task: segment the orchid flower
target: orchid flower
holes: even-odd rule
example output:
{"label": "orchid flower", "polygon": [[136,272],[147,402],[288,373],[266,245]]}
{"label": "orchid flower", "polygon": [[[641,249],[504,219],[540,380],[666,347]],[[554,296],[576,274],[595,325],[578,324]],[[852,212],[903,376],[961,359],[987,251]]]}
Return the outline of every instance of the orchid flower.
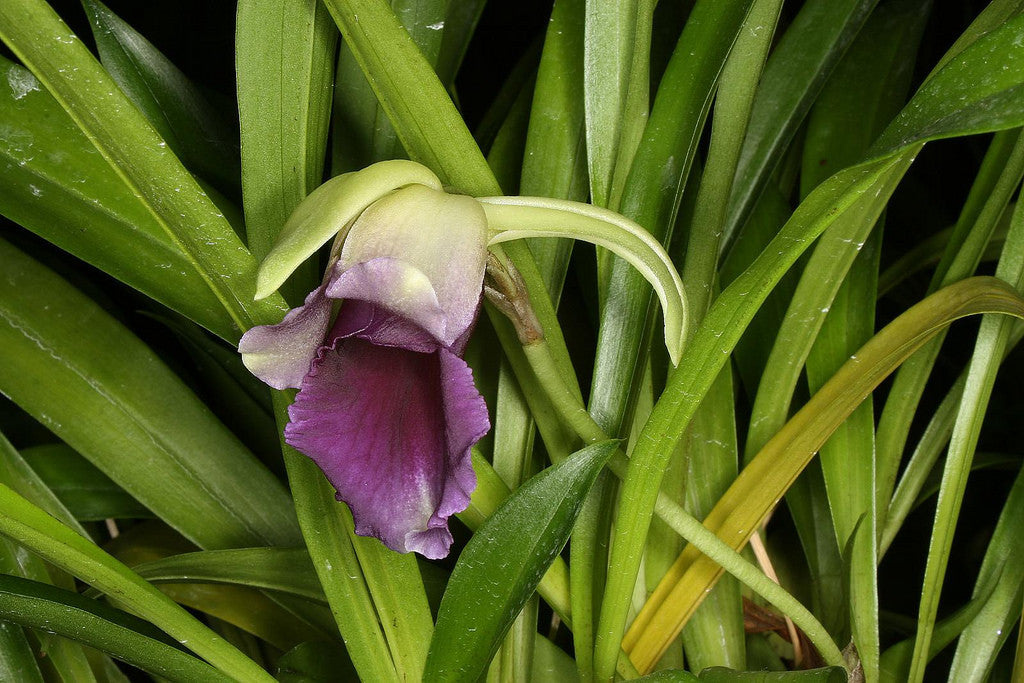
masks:
{"label": "orchid flower", "polygon": [[357,534],[376,537],[398,553],[414,551],[433,559],[446,556],[453,541],[447,519],[467,507],[476,482],[470,449],[490,428],[487,409],[462,356],[480,306],[489,244],[530,236],[571,236],[608,246],[635,265],[654,283],[665,310],[667,342],[675,363],[682,338],[685,310],[678,276],[661,247],[640,228],[617,215],[588,205],[524,198],[475,198],[445,193],[435,175],[412,161],[389,161],[328,181],[299,205],[261,267],[257,280],[257,298],[269,295],[307,258],[333,237],[335,241],[322,283],[276,325],[254,327],[244,334],[238,346],[248,370],[275,389],[298,389],[284,434],[286,442],[315,461],[352,512]]}

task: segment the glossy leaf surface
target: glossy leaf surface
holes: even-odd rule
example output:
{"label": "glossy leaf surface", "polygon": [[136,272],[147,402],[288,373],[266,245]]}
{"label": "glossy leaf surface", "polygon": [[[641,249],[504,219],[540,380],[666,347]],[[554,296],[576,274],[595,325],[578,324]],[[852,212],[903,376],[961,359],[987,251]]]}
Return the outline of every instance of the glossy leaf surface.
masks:
{"label": "glossy leaf surface", "polygon": [[609,442],[588,447],[532,479],[514,493],[477,532],[460,556],[441,603],[435,632],[427,662],[424,680],[474,680],[481,675],[500,643],[502,637],[567,539],[584,496],[617,445]]}

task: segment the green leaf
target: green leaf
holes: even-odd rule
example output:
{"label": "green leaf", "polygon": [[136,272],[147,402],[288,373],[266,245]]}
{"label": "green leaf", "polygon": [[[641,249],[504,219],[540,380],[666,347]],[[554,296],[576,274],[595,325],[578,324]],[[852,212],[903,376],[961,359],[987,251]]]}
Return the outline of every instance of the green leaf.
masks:
{"label": "green leaf", "polygon": [[[852,583],[848,585],[849,606],[842,605],[842,597],[822,593],[821,599],[833,605],[839,614],[849,611],[855,644],[867,681],[877,681],[878,637],[878,601],[875,572],[878,562],[875,548],[876,520],[874,451],[874,425],[871,397],[868,397],[836,431],[822,448],[819,455],[828,506],[822,516],[832,529],[839,548],[846,548],[845,557]],[[873,335],[874,328],[876,289],[882,232],[878,231],[866,242],[834,300],[807,359],[807,373],[810,391],[816,392],[846,360]]]}
{"label": "green leaf", "polygon": [[[500,134],[508,138],[512,130],[522,131],[520,144],[525,137],[526,120],[529,114],[540,53],[540,42],[535,39],[517,59],[477,124],[473,134],[480,148],[485,151],[489,166],[493,169],[497,166],[507,166],[510,177],[515,170],[515,182],[501,184],[506,193],[515,194],[510,189],[517,187],[522,158],[515,166],[510,162],[502,163],[502,157],[513,157],[508,140],[495,146]],[[501,174],[496,172],[496,177],[501,178]]]}
{"label": "green leaf", "polygon": [[532,680],[537,681],[558,681],[568,683],[578,683],[576,667],[571,657],[548,639],[538,634],[535,646],[531,672]]}
{"label": "green leaf", "polygon": [[[128,609],[149,621],[227,674],[243,680],[261,681],[270,678],[253,661],[219,638],[194,617],[111,556],[7,487],[0,484],[0,533],[11,538],[49,562],[74,575],[98,589],[114,597]],[[8,618],[31,618],[42,611],[21,612],[22,607],[13,606]],[[42,624],[60,617],[43,617]]]}
{"label": "green leaf", "polygon": [[[480,125],[481,130],[493,114],[496,122],[495,130],[487,148],[487,160],[504,192],[508,194],[519,194],[519,183],[524,157],[525,143],[534,91],[539,45],[524,54],[506,80]],[[477,131],[477,139],[483,147],[484,141],[481,133]]]}
{"label": "green leaf", "polygon": [[[1001,131],[993,136],[949,240],[929,286],[930,290],[968,276],[974,272],[988,243],[998,216],[1005,213],[1004,206],[1011,198],[1021,164],[1020,131]],[[939,350],[939,343],[933,342],[920,354],[902,367],[894,381],[878,423],[876,457],[878,500],[884,501],[892,497],[893,488],[917,405]],[[1016,170],[1009,166],[1016,149]],[[895,532],[895,526],[886,524],[888,536]],[[904,476],[916,475],[915,470],[908,470]],[[887,511],[882,507],[879,512],[881,520]]]}
{"label": "green leaf", "polygon": [[[0,481],[45,510],[54,517],[74,529],[86,539],[89,535],[74,516],[65,506],[48,485],[4,436],[0,433]],[[39,577],[29,576],[34,579]]]}
{"label": "green leaf", "polygon": [[[910,75],[906,65],[911,64],[927,13],[921,11],[919,1],[895,3],[879,8],[838,67],[811,114],[805,143],[802,177],[803,194],[808,194],[835,169],[845,168],[862,158],[870,145],[903,103]],[[890,178],[876,197],[868,196],[838,218],[815,246],[773,345],[753,408],[747,452],[749,458],[779,429],[788,415],[790,402],[811,347],[853,262],[874,229],[878,217],[904,174],[898,173]],[[849,517],[842,523],[847,534],[860,512]]]}
{"label": "green leaf", "polygon": [[[618,521],[613,543],[609,584],[615,583],[614,591],[606,592],[606,604],[613,593],[617,605],[605,605],[601,610],[616,610],[618,617],[609,611],[607,630],[612,633],[613,624],[624,623],[628,600],[639,568],[640,556],[665,467],[700,404],[759,305],[807,245],[807,240],[816,236],[858,197],[891,171],[889,164],[877,163],[839,173],[813,193],[750,267],[719,296],[696,332],[680,366],[670,377],[666,389],[636,442],[623,483]],[[632,628],[638,632],[644,628],[642,612]],[[657,660],[647,660],[645,655],[642,671]]]}
{"label": "green leaf", "polygon": [[[674,460],[670,467],[685,468],[684,476],[685,488],[676,489],[685,501],[685,510],[698,519],[703,519],[737,476],[738,452],[732,370],[727,366],[720,373],[708,395],[695,416],[685,453],[685,460]],[[746,667],[743,607],[739,582],[726,576],[710,593],[681,633],[688,668],[698,672],[712,665],[741,669]],[[662,558],[658,582],[683,548],[672,543],[673,557]],[[657,582],[647,578],[648,589],[653,590]],[[658,551],[649,547],[647,564],[651,562],[650,555]]]}
{"label": "green leaf", "polygon": [[486,5],[486,0],[447,0],[447,14],[445,19],[442,40],[436,62],[436,69],[441,81],[450,88],[454,87],[453,82],[463,61],[467,49]]}
{"label": "green leaf", "polygon": [[[985,554],[973,591],[972,600],[980,600],[983,604],[960,634],[953,662],[950,667],[950,681],[983,681],[989,678],[997,655],[1011,633],[1015,622],[1020,619],[1021,588],[1024,583],[1024,559],[1020,540],[1024,534],[1024,471],[1018,474],[1001,512],[1000,517]],[[932,642],[940,639],[935,635]]]}
{"label": "green leaf", "polygon": [[31,647],[22,628],[18,625],[10,621],[0,621],[0,679],[28,683],[44,683]]}
{"label": "green leaf", "polygon": [[278,322],[284,303],[277,297],[261,302],[253,302],[255,262],[226,219],[144,117],[80,41],[43,0],[7,0],[0,8],[0,37],[47,88],[147,208],[153,218],[193,266],[227,311],[236,328],[230,339],[254,324]]}
{"label": "green leaf", "polygon": [[[979,590],[971,601],[936,624],[928,655],[929,661],[933,658],[962,633],[978,616],[989,600],[993,597],[994,583],[990,580],[985,586],[979,586]],[[881,680],[887,683],[904,683],[907,679],[914,652],[914,638],[909,638],[891,645],[882,653],[880,670]]]}
{"label": "green leaf", "polygon": [[[652,238],[665,245],[669,243],[683,192],[720,73],[750,4],[748,0],[727,3],[705,0],[695,4],[661,81],[643,139],[635,155],[619,209],[621,213],[647,230]],[[640,349],[648,324],[648,311],[652,292],[647,282],[624,261],[613,259],[608,276],[607,300],[614,304],[603,309],[600,325],[589,409],[606,433],[615,436],[623,434],[646,356]],[[603,666],[611,667],[618,652],[618,643],[605,645]],[[624,614],[609,617],[618,623]]]}
{"label": "green leaf", "polygon": [[[977,277],[949,286],[909,309],[866,343],[776,435],[747,466],[704,521],[707,527],[734,548],[741,547],[757,528],[824,442],[874,388],[905,359],[953,321],[963,316],[986,312],[997,312],[1024,318],[1024,300],[1002,281],[988,277]],[[681,556],[636,619],[625,643],[633,660],[645,669],[657,660],[662,634],[673,632],[695,608],[722,570],[715,562],[688,548]],[[666,427],[653,417],[647,424],[662,430]],[[637,463],[638,446],[634,451],[630,464]]]}
{"label": "green leaf", "polygon": [[6,125],[0,142],[0,188],[0,213],[49,241],[204,326],[225,339],[237,338],[231,319],[194,264],[177,247],[155,219],[41,83],[28,70],[0,57],[0,117]]}
{"label": "green leaf", "polygon": [[[637,151],[642,141],[650,115],[652,75],[651,71],[655,10],[658,3],[654,0],[640,0],[636,2],[634,19],[635,28],[628,54],[630,61],[625,95],[622,106],[610,192],[607,207],[617,210]],[[598,282],[607,268],[610,255],[598,249]]]}
{"label": "green leaf", "polygon": [[980,38],[954,57],[945,62],[922,86],[914,96],[912,104],[903,110],[871,149],[876,157],[885,156],[915,140],[940,138],[952,135],[967,135],[1017,126],[1024,117],[1024,77],[1024,54],[1019,48],[1019,43],[1024,37],[1024,14],[1019,14]]}
{"label": "green leaf", "polygon": [[[370,84],[349,44],[343,43],[338,57],[333,119],[334,173],[355,170],[380,161],[404,157],[404,151],[393,123],[389,120],[386,108],[379,103]],[[447,0],[389,0],[390,7],[422,57],[433,70],[439,65],[439,57],[450,28],[447,15],[451,3]],[[439,69],[436,74],[449,87],[454,76],[454,70],[466,47],[481,7],[477,8],[458,2],[459,19],[453,18],[457,25],[452,39],[463,44],[449,44],[443,71]]]}
{"label": "green leaf", "polygon": [[851,266],[870,235],[882,211],[912,162],[916,153],[916,148],[897,157],[893,168],[879,177],[870,191],[863,194],[834,220],[815,246],[804,269],[779,329],[758,386],[758,392],[754,400],[746,450],[746,459],[752,457],[782,425],[788,416],[790,403],[804,364],[816,337]]}
{"label": "green leaf", "polygon": [[102,472],[65,444],[53,444],[26,449],[21,453],[25,460],[67,508],[74,518],[81,521],[100,521],[110,518],[116,519],[153,517],[153,513],[140,504]]}
{"label": "green leaf", "polygon": [[661,670],[634,680],[643,681],[657,683],[693,683],[699,680],[697,676],[687,671],[681,670]]}
{"label": "green leaf", "polygon": [[[13,446],[0,433],[0,481],[72,528],[84,538],[89,538],[87,533]],[[96,666],[113,666],[109,658],[98,652],[90,653],[77,644],[52,634],[37,634],[39,653],[64,680],[95,681],[88,655],[93,653]],[[0,542],[0,572],[73,590],[75,584],[72,576],[49,565],[13,542],[3,538]]]}
{"label": "green leaf", "polygon": [[214,107],[191,81],[152,44],[98,0],[81,0],[91,24],[93,34],[102,64],[120,88],[139,109],[185,165],[229,194],[237,195],[239,187],[239,170],[237,132],[230,129],[228,117]]}
{"label": "green leaf", "polygon": [[[213,617],[211,628],[220,621],[235,627],[280,650],[287,650],[302,642],[313,641],[333,641],[337,647],[336,628],[327,609],[299,598],[290,603],[285,599],[291,596],[280,594],[271,596],[255,589],[226,584],[178,583],[164,583],[159,586],[159,591],[183,607]],[[258,662],[258,653],[245,653]],[[244,641],[235,644],[241,649]]]}
{"label": "green leaf", "polygon": [[[923,681],[940,595],[953,542],[953,536],[981,427],[995,380],[1010,336],[1012,322],[1000,316],[986,316],[982,321],[968,371],[965,387],[952,434],[943,473],[922,589],[914,656],[909,677],[911,681]],[[996,269],[996,276],[1009,283],[1018,291],[1024,290],[1024,203],[1017,202],[1003,254]],[[1023,163],[1012,182],[1017,185],[1024,169]],[[1024,152],[1024,137],[1015,151]]]}
{"label": "green leaf", "polygon": [[[541,196],[586,202],[588,194],[584,130],[583,80],[584,0],[558,0],[552,9],[537,74],[520,179],[520,193],[529,196]],[[571,240],[530,240],[529,245],[553,302],[559,299],[572,247]]]}
{"label": "green leaf", "polygon": [[0,259],[5,265],[5,276],[0,282],[0,344],[6,353],[0,368],[0,389],[147,507],[200,546],[211,548],[263,545],[296,545],[300,540],[291,502],[282,485],[243,447],[148,347],[65,281],[5,243],[0,243]]}
{"label": "green leaf", "polygon": [[[616,607],[609,614],[605,632],[614,633],[625,619],[628,602],[639,568],[640,554],[655,504],[665,465],[688,426],[696,409],[757,309],[774,286],[814,238],[861,197],[868,197],[900,173],[899,165],[910,163],[918,146],[938,134],[925,124],[915,141],[911,147],[892,155],[849,168],[831,177],[811,193],[754,263],[718,298],[698,330],[680,367],[670,378],[666,390],[637,441],[623,486],[618,524],[612,548],[611,566],[615,569],[608,582],[615,585],[605,596],[615,595]],[[1005,50],[1024,37],[1019,31],[994,30]],[[976,50],[977,43],[963,51],[957,59],[988,59],[992,49]],[[728,494],[718,505],[735,505],[740,502]],[[998,128],[1008,124],[1000,117],[993,117],[992,127]],[[633,627],[638,633],[644,629],[643,619],[638,617]],[[753,507],[745,492],[743,504],[748,510]],[[941,120],[945,114],[940,106],[933,114]],[[1018,82],[1024,82],[1024,69],[1016,74]],[[911,110],[919,105],[915,97],[908,105]],[[979,117],[986,111],[983,106],[973,112]],[[956,132],[946,128],[942,136]],[[749,533],[753,526],[742,526]]]}
{"label": "green leaf", "polygon": [[349,659],[335,644],[308,642],[298,645],[281,656],[276,663],[275,678],[281,683],[337,683],[341,681],[356,680],[358,676]]}
{"label": "green leaf", "polygon": [[[773,289],[748,325],[733,354],[734,361],[740,379],[750,402],[754,398],[771,349],[763,340],[775,338],[790,301],[800,274],[801,267],[799,262],[788,272]],[[722,288],[726,287],[748,267],[752,264],[793,213],[789,203],[776,188],[769,187],[757,203],[750,217],[729,248],[718,269],[718,275]]]}
{"label": "green leaf", "polygon": [[[845,214],[823,235],[810,258],[772,350],[757,399],[759,411],[753,416],[748,446],[757,448],[784,422],[797,377],[806,358],[809,386],[812,394],[874,333],[875,295],[882,226],[876,227],[877,216],[902,176],[895,175],[875,200],[867,199]],[[842,633],[851,631],[866,681],[877,682],[879,654],[875,494],[874,429],[872,402],[869,396],[834,434],[820,451],[820,463],[827,500],[819,489],[806,496],[808,486],[795,486],[786,497],[790,507],[818,508],[809,516],[825,529],[808,529],[794,513],[802,539],[820,532],[822,565],[810,562],[818,612],[836,616],[827,622]],[[812,109],[804,141],[800,191],[805,195],[836,170],[856,161],[905,101],[917,48],[928,14],[928,2],[908,0],[878,6],[837,68]],[[845,587],[832,584],[841,575],[826,564],[840,548],[844,549]]]}
{"label": "green leaf", "polygon": [[729,197],[751,113],[756,90],[775,32],[782,6],[781,0],[758,0],[752,4],[722,70],[714,109],[710,143],[690,223],[682,274],[685,285],[694,292],[693,314],[696,320],[702,319],[715,292],[709,283],[713,282],[717,269],[722,231],[727,215]]}
{"label": "green leaf", "polygon": [[[487,460],[482,457],[475,447],[472,451],[472,462],[477,478],[477,485],[472,495],[469,507],[457,516],[470,530],[476,531],[510,495],[509,488]],[[569,571],[562,557],[556,557],[553,563],[538,585],[537,591],[566,624],[573,624],[569,601]]]}
{"label": "green leaf", "polygon": [[272,401],[266,386],[246,368],[237,349],[213,338],[198,326],[178,316],[149,313],[148,316],[165,326],[178,338],[194,365],[194,373],[188,374],[210,407],[233,433],[279,478],[283,478],[284,468],[278,441],[277,427],[272,415]]}
{"label": "green leaf", "polygon": [[730,198],[729,217],[724,229],[723,241],[727,243],[747,218],[804,117],[834,68],[865,22],[878,0],[812,0],[805,4],[783,35],[768,61],[756,93],[748,129]]}
{"label": "green leaf", "polygon": [[133,566],[134,571],[151,583],[184,583],[188,582],[211,583],[224,583],[281,592],[326,604],[326,600],[306,549],[259,548],[206,551],[177,555]]}
{"label": "green leaf", "polygon": [[756,672],[748,671],[741,672],[717,667],[701,671],[698,681],[712,683],[805,683],[845,683],[849,678],[848,673],[840,667],[830,667],[798,671],[773,672],[767,671]]}
{"label": "green leaf", "polygon": [[[1024,172],[1024,138],[1019,130],[998,133],[993,139],[941,260],[932,278],[929,291],[968,276],[975,271]],[[940,336],[901,369],[893,384],[879,422],[878,435],[878,453],[879,471],[885,473],[885,479],[880,478],[881,496],[885,496],[891,488],[917,405],[923,394],[926,383],[940,351],[944,336]]]}
{"label": "green leaf", "polygon": [[26,627],[54,632],[106,652],[112,656],[163,678],[174,681],[229,681],[233,679],[199,659],[186,653],[150,624],[127,613],[67,591],[41,583],[0,574],[0,615]]}
{"label": "green leaf", "polygon": [[591,192],[595,205],[609,208],[612,181],[621,137],[638,30],[644,30],[638,26],[639,0],[629,0],[615,3],[586,2],[583,49],[583,81],[586,141]]}
{"label": "green leaf", "polygon": [[349,533],[394,662],[396,672],[400,680],[416,681],[421,680],[434,625],[415,554],[397,554],[376,539],[356,535],[353,526]]}
{"label": "green leaf", "polygon": [[530,480],[515,492],[475,534],[461,554],[451,577],[439,611],[437,625],[428,658],[424,680],[475,680],[483,673],[506,631],[566,541],[585,495],[616,446],[613,441],[589,446]]}
{"label": "green leaf", "polygon": [[[322,182],[333,82],[333,59],[339,34],[322,4],[313,0],[283,3],[272,0],[247,0],[238,3],[235,48],[242,159],[242,192],[249,246],[256,259],[265,256],[294,208]],[[316,284],[319,277],[318,264],[312,263],[302,273],[291,294],[298,295],[298,300]]]}
{"label": "green leaf", "polygon": [[[682,262],[682,277],[688,296],[691,331],[694,322],[701,320],[720,285],[716,285],[722,229],[728,206],[728,198],[756,89],[782,7],[782,0],[760,0],[753,2],[723,67],[716,95],[709,149],[697,191],[691,193],[693,208],[686,237],[685,256],[677,256]],[[680,498],[685,493],[687,511],[702,519],[736,476],[738,464],[733,382],[730,368],[722,371],[696,415],[687,445],[673,456],[663,488],[677,491]],[[680,634],[689,667],[696,671],[714,665],[746,668],[743,612],[738,583],[728,577],[718,584]],[[680,542],[651,539],[647,551],[647,586],[652,590],[681,550]],[[683,481],[676,485],[670,483],[674,470]],[[663,525],[655,520],[652,534]]]}
{"label": "green leaf", "polygon": [[[367,76],[379,102],[412,160],[420,162],[439,175],[444,182],[462,192],[477,196],[499,194],[500,190],[483,156],[432,68],[387,3],[382,0],[326,0],[326,4],[360,67]],[[387,44],[388,50],[378,49],[381,44]]]}

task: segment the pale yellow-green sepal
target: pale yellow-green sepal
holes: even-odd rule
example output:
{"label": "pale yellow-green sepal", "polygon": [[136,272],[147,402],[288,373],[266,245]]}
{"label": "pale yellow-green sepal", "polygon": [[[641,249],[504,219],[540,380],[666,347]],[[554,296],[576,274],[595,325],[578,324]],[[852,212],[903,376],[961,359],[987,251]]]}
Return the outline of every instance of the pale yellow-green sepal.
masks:
{"label": "pale yellow-green sepal", "polygon": [[301,202],[286,223],[273,247],[261,265],[257,275],[255,299],[266,298],[279,288],[299,265],[335,236],[346,231],[366,208],[385,195],[402,187],[417,184],[437,190],[443,189],[440,180],[426,166],[407,160],[390,160],[377,163],[359,171],[335,177],[319,187]]}
{"label": "pale yellow-green sepal", "polygon": [[490,244],[532,237],[559,237],[583,240],[608,249],[634,266],[652,285],[663,309],[665,341],[672,363],[678,364],[682,350],[687,319],[686,299],[681,279],[664,248],[640,225],[614,212],[587,204],[554,199],[530,197],[488,197],[478,199],[484,209],[491,233]]}

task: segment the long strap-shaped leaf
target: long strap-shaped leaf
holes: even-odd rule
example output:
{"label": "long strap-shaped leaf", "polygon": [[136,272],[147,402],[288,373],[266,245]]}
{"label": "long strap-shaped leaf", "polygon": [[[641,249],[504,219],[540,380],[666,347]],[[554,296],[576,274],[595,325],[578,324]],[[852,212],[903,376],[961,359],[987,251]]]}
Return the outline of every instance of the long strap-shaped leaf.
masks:
{"label": "long strap-shaped leaf", "polygon": [[729,219],[726,224],[724,238],[727,242],[748,216],[801,122],[834,68],[867,19],[878,0],[813,0],[806,3],[782,37],[768,61],[754,100],[750,123],[731,193]]}
{"label": "long strap-shaped leaf", "polygon": [[[284,2],[273,0],[247,0],[238,3],[235,47],[242,163],[242,188],[249,248],[258,259],[265,255],[293,210],[322,181],[333,81],[333,61],[338,34],[324,6],[315,0]],[[296,294],[304,294],[316,284],[318,264],[312,262],[296,285]]]}
{"label": "long strap-shaped leaf", "polygon": [[0,90],[0,118],[5,122],[4,142],[0,144],[0,194],[0,213],[45,239],[229,340],[238,336],[232,320],[189,258],[177,247],[156,220],[53,97],[27,69],[0,57],[0,81],[17,86]]}
{"label": "long strap-shaped leaf", "polygon": [[426,681],[475,680],[482,674],[513,620],[537,586],[538,582],[566,542],[584,497],[616,446],[615,442],[605,442],[587,447],[533,478],[511,495],[477,531],[461,555],[450,580],[439,610],[437,627],[428,658],[425,677]]}
{"label": "long strap-shaped leaf", "polygon": [[[686,243],[681,272],[687,295],[690,333],[702,318],[718,290],[719,247],[728,201],[756,90],[772,42],[782,6],[781,0],[754,0],[723,68],[715,96],[710,142],[694,203]],[[732,369],[724,368],[695,416],[690,437],[673,457],[663,488],[685,492],[687,510],[702,519],[737,476],[738,453]],[[742,601],[738,583],[726,577],[711,593],[680,635],[691,670],[698,671],[708,666],[727,666],[737,669],[745,668],[746,649]],[[645,563],[648,588],[652,590],[682,549],[683,541],[667,542],[650,539]],[[670,484],[674,470],[682,483]],[[656,522],[651,534],[658,534]]]}
{"label": "long strap-shaped leaf", "polygon": [[255,262],[223,216],[143,116],[82,43],[43,0],[6,0],[0,7],[0,37],[37,76],[129,186],[137,194],[180,250],[192,261],[231,317],[240,333],[254,324],[277,322],[284,304],[277,296],[260,303],[253,302]]}
{"label": "long strap-shaped leaf", "polygon": [[150,582],[183,582],[226,583],[283,592],[321,603],[325,602],[323,591],[317,579],[307,551],[302,548],[248,548],[226,550],[204,551],[177,555],[133,566],[134,571]]}
{"label": "long strap-shaped leaf", "polygon": [[[980,313],[1000,313],[1024,318],[1024,299],[1002,281],[989,277],[979,277],[963,281],[944,289],[908,310],[861,348],[775,436],[748,465],[703,523],[734,548],[742,547],[828,437],[881,381],[925,342],[956,319]],[[640,670],[646,670],[656,662],[661,650],[675,635],[722,569],[689,547],[681,556],[638,616],[624,644]]]}
{"label": "long strap-shaped leaf", "polygon": [[[1012,321],[996,316],[986,316],[982,321],[968,373],[943,472],[922,591],[914,656],[909,677],[911,681],[922,681],[946,569],[953,542],[953,536],[982,423],[991,393],[1012,330]],[[1018,199],[1004,251],[996,270],[996,275],[1020,291],[1024,282],[1024,206]]]}
{"label": "long strap-shaped leaf", "polygon": [[81,0],[89,18],[99,57],[105,69],[145,116],[184,165],[225,192],[236,195],[238,191],[239,171],[237,133],[233,132],[228,111],[209,102],[199,88],[150,42],[98,0]]}
{"label": "long strap-shaped leaf", "polygon": [[[988,678],[1000,649],[1012,631],[1013,624],[1020,619],[1021,589],[1024,582],[1024,548],[1019,541],[1024,534],[1024,469],[1018,475],[1008,496],[979,571],[972,598],[986,597],[986,587],[996,582],[995,587],[976,617],[962,630],[950,670],[950,680],[980,683]],[[941,642],[938,622],[933,633],[931,651]],[[908,642],[907,655],[909,661],[912,642]]]}
{"label": "long strap-shaped leaf", "polygon": [[5,355],[0,366],[0,389],[187,538],[204,548],[298,544],[298,528],[286,490],[144,343],[60,277],[0,240],[0,257],[6,273],[0,284],[0,347]]}
{"label": "long strap-shaped leaf", "polygon": [[268,681],[274,680],[254,662],[210,630],[184,609],[93,543],[59,522],[6,486],[0,485],[0,532],[54,564],[114,598],[179,641],[188,645],[194,652],[237,680]]}
{"label": "long strap-shaped leaf", "polygon": [[[1024,115],[1024,105],[1010,95],[1024,85],[1024,68],[988,75],[996,54],[1024,60],[1014,43],[1024,38],[1024,20],[1018,16],[973,43],[932,77],[904,110],[915,124],[917,136],[899,119],[891,128],[894,138],[908,145],[840,172],[820,185],[801,205],[756,261],[718,298],[697,332],[681,365],[671,379],[637,442],[623,487],[619,519],[613,543],[608,595],[615,595],[617,603],[603,605],[602,630],[609,635],[620,633],[626,618],[629,596],[639,568],[640,556],[666,463],[690,422],[697,407],[744,330],[774,285],[817,236],[866,192],[876,191],[906,158],[912,158],[915,148],[928,140],[976,131],[984,125],[993,130],[1018,125]],[[883,141],[878,149],[891,149],[891,144]],[[610,674],[610,663],[605,661],[603,672]]]}
{"label": "long strap-shaped leaf", "polygon": [[[682,195],[720,73],[751,2],[705,0],[695,5],[679,39],[661,82],[645,132],[632,164],[619,209],[623,215],[639,224],[663,245],[669,242]],[[608,275],[608,300],[613,304],[604,308],[600,325],[589,409],[608,434],[621,435],[633,388],[643,371],[637,360],[647,356],[640,352],[652,291],[642,277],[625,261],[613,260]],[[605,659],[618,653],[618,643],[606,645]]]}
{"label": "long strap-shaped leaf", "polygon": [[[87,534],[17,450],[0,433],[0,481],[65,523],[85,538]],[[68,589],[74,589],[74,577],[53,568],[36,556],[27,553],[13,541],[2,539],[0,543],[0,573],[59,586]],[[82,648],[76,643],[47,634],[40,634],[40,650],[65,680],[92,680],[92,671]],[[23,674],[3,670],[5,664],[0,664],[0,680],[33,680],[28,669]],[[9,645],[16,646],[21,630],[13,627],[13,622],[8,629],[4,629]],[[21,664],[31,670],[35,668],[35,659],[30,650],[28,661]],[[18,652],[10,652],[0,656],[9,655],[17,660]],[[6,666],[19,666],[17,662],[11,661]]]}
{"label": "long strap-shaped leaf", "polygon": [[0,616],[27,627],[54,632],[106,652],[122,660],[167,680],[184,682],[198,680],[227,682],[233,680],[211,666],[164,641],[164,637],[149,624],[103,603],[85,598],[75,593],[37,582],[0,574]]}

